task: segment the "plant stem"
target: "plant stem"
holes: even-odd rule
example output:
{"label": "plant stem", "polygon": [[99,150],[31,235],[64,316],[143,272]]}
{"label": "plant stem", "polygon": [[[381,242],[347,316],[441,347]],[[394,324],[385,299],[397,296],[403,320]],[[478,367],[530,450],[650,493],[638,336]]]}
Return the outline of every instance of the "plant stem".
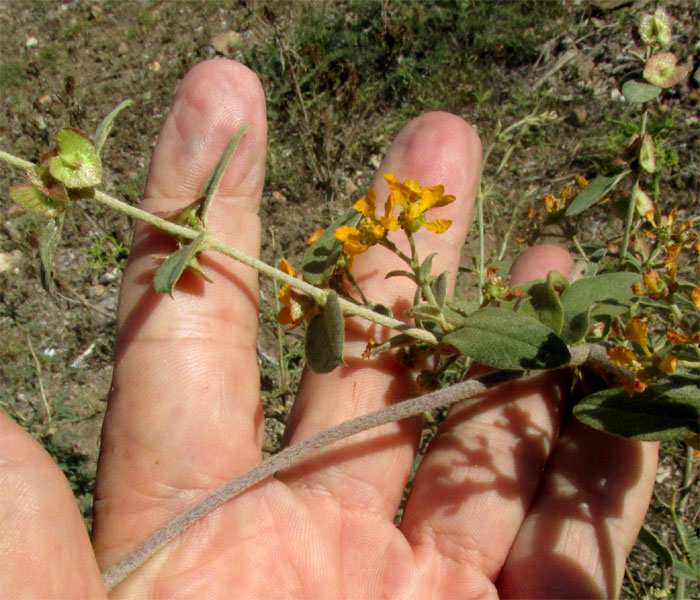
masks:
{"label": "plant stem", "polygon": [[9,153],[0,150],[0,159],[7,163],[12,165],[23,169],[27,169],[35,165],[34,163],[27,161]]}
{"label": "plant stem", "polygon": [[[482,400],[476,396],[486,390],[517,378],[526,381],[540,376],[542,371],[523,376],[520,372],[498,371],[477,379],[468,380],[440,390],[409,399],[376,411],[365,414],[330,428],[285,449],[278,454],[267,459],[239,477],[228,482],[166,525],[123,559],[103,573],[103,582],[108,592],[168,543],[208,513],[247,489],[278,472],[291,466],[331,444],[345,438],[391,422],[401,420],[462,401],[469,401],[472,405]],[[607,359],[604,348],[593,345],[570,346],[571,356],[570,366],[590,365],[596,370],[601,369],[628,377],[634,377],[629,372],[613,364]]]}
{"label": "plant stem", "polygon": [[[206,248],[213,249],[242,263],[254,268],[263,274],[276,279],[295,288],[314,299],[317,304],[324,306],[329,290],[318,288],[300,279],[287,274],[222,242],[209,234],[205,234],[202,243]],[[130,217],[142,221],[176,237],[193,240],[200,235],[201,231],[174,223],[126,203],[99,190],[95,190],[93,198],[98,202]],[[431,333],[423,329],[411,327],[399,320],[378,313],[368,308],[357,305],[340,298],[340,305],[344,315],[361,317],[383,326],[404,332],[418,340],[435,345],[439,340]],[[24,169],[30,168],[34,164],[0,150],[0,160]]]}
{"label": "plant stem", "polygon": [[635,191],[638,190],[640,177],[638,173],[633,186],[629,204],[626,215],[624,235],[622,248],[620,254],[620,265],[623,265],[627,255],[631,233],[632,225],[634,218],[635,208]]}
{"label": "plant stem", "polygon": [[[620,265],[623,265],[627,255],[631,232],[635,209],[635,192],[639,187],[639,182],[641,177],[639,168],[635,177],[635,181],[633,186],[626,217],[624,235],[622,248],[620,254]],[[648,117],[648,111],[644,111],[639,135],[642,139],[646,132],[647,121]]]}
{"label": "plant stem", "polygon": [[485,391],[487,386],[477,380],[470,380],[453,386],[401,402],[347,421],[291,446],[253,468],[241,476],[225,484],[209,496],[166,525],[139,547],[115,565],[103,573],[103,582],[108,592],[165,545],[209,512],[261,481],[315,453],[334,442],[381,425],[413,416],[469,398],[474,404],[480,400],[472,397]]}

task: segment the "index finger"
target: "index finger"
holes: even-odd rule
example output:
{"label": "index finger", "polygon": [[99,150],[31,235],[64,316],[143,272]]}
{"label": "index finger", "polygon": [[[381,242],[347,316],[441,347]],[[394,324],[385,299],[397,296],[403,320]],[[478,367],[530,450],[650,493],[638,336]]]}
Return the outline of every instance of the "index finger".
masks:
{"label": "index finger", "polygon": [[[113,382],[104,426],[95,499],[94,543],[100,566],[109,566],[182,510],[260,460],[262,425],[256,352],[258,287],[256,271],[228,258],[204,253],[199,261],[213,282],[205,284],[189,272],[183,275],[172,297],[156,293],[151,282],[158,263],[151,255],[171,253],[176,247],[174,240],[148,226],[136,226],[133,247],[121,290]],[[245,125],[249,126],[225,175],[210,214],[211,234],[250,255],[257,256],[260,244],[260,225],[257,213],[263,185],[266,138],[266,119],[263,93],[257,77],[244,66],[231,61],[217,60],[199,64],[184,78],[157,144],[142,206],[150,212],[171,211],[193,202],[234,133]]]}

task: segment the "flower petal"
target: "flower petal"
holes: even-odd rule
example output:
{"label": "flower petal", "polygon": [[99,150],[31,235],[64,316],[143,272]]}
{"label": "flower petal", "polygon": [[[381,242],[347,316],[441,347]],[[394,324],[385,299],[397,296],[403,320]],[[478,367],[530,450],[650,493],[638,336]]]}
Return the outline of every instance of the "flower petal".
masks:
{"label": "flower petal", "polygon": [[427,222],[423,223],[424,227],[437,234],[444,233],[452,225],[452,221],[448,219],[437,219],[431,222]]}

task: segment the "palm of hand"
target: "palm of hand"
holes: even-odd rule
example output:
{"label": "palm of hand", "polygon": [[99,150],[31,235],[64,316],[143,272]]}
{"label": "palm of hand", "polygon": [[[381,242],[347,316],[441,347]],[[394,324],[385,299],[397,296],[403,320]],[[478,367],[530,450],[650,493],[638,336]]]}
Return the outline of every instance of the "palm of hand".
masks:
{"label": "palm of hand", "polygon": [[[400,528],[393,523],[415,455],[421,429],[419,419],[393,423],[349,439],[258,485],[203,518],[114,589],[117,596],[399,598],[607,596],[620,586],[622,566],[643,518],[655,471],[655,447],[600,435],[572,422],[561,426],[565,380],[554,374],[526,384],[515,382],[471,405],[453,407],[418,471]],[[202,257],[213,284],[184,278],[173,301],[152,292],[153,254],[171,252],[172,241],[142,226],[137,231],[121,294],[114,379],[104,429],[95,501],[93,548],[85,535],[66,481],[34,441],[6,418],[0,418],[1,460],[12,451],[12,460],[0,463],[10,509],[0,513],[1,530],[18,532],[4,537],[4,547],[14,549],[3,570],[12,575],[0,580],[0,592],[21,590],[23,596],[96,596],[102,593],[98,568],[109,568],[183,510],[259,462],[263,431],[256,355],[257,275],[229,259]],[[264,103],[258,81],[245,67],[225,60],[198,65],[184,81],[155,151],[144,207],[153,212],[191,203],[233,132],[244,124],[250,125],[210,214],[215,235],[252,255],[259,253],[260,225],[257,214],[264,178],[266,132]],[[442,237],[423,230],[417,237],[422,257],[436,251],[435,271],[456,273],[478,183],[480,148],[477,134],[460,118],[435,112],[414,120],[399,134],[380,170],[444,186],[458,201],[438,210],[455,223]],[[334,424],[415,394],[412,375],[389,358],[370,363],[358,359],[369,337],[383,334],[358,323],[348,324],[347,365],[326,376],[305,374],[284,440],[294,443]],[[414,291],[398,278],[385,280],[383,274],[396,267],[391,256],[372,249],[358,257],[354,273],[369,296],[401,313]],[[528,252],[513,266],[513,280],[526,280],[572,266],[568,253],[544,245]],[[46,561],[46,577],[32,576],[39,562]],[[384,192],[380,176],[374,180],[380,198]]]}

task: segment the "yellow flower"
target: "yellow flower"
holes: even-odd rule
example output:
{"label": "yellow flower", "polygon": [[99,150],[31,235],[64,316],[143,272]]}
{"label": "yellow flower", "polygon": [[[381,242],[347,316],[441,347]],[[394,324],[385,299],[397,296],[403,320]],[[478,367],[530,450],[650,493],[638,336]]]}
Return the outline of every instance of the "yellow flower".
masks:
{"label": "yellow flower", "polygon": [[[311,313],[317,309],[312,299],[305,295],[298,292],[289,285],[284,285],[278,292],[278,300],[282,307],[277,316],[277,321],[282,325],[290,325],[289,330],[293,329],[300,325],[304,319],[311,316]],[[296,272],[290,263],[283,257],[280,264],[280,270],[289,275],[296,277]]]}
{"label": "yellow flower", "polygon": [[665,373],[669,374],[674,372],[676,368],[678,359],[670,353],[667,353],[664,357],[659,364],[659,370]]}
{"label": "yellow flower", "polygon": [[391,208],[397,204],[401,206],[402,210],[398,218],[398,224],[409,233],[415,233],[422,226],[435,233],[444,233],[451,225],[452,221],[448,219],[438,219],[428,222],[425,218],[425,212],[431,209],[447,205],[455,200],[454,196],[444,194],[444,186],[440,185],[423,188],[414,180],[408,180],[402,183],[396,180],[394,174],[386,173],[384,177],[390,189],[390,199],[387,204],[391,203]]}
{"label": "yellow flower", "polygon": [[343,252],[347,255],[352,255],[359,254],[367,250],[372,244],[358,228],[345,225],[336,229],[335,233],[336,239],[344,243]]}
{"label": "yellow flower", "polygon": [[376,197],[376,193],[374,189],[370,188],[367,193],[365,197],[359,200],[354,204],[353,208],[357,211],[363,214],[363,216],[373,218],[375,217]]}
{"label": "yellow flower", "polygon": [[646,356],[652,356],[647,344],[648,328],[645,322],[635,316],[628,323],[625,330],[625,335],[627,339],[638,344],[642,349]]}
{"label": "yellow flower", "polygon": [[376,192],[371,187],[365,197],[358,200],[352,207],[363,215],[357,227],[343,226],[336,228],[335,237],[344,244],[343,251],[345,255],[350,256],[362,253],[385,237],[388,230],[396,230],[400,224],[393,216],[395,203],[390,194],[385,204],[385,215],[377,220],[375,215],[376,207]]}
{"label": "yellow flower", "polygon": [[325,230],[323,229],[318,229],[308,238],[307,242],[307,246],[309,247],[313,245],[325,232]]}

